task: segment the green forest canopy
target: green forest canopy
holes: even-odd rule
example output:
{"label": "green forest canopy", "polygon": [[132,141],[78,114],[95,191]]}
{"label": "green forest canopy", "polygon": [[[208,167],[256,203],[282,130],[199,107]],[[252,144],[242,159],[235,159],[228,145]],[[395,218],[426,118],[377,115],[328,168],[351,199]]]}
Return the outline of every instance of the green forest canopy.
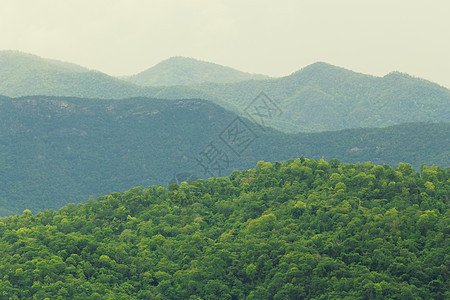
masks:
{"label": "green forest canopy", "polygon": [[450,191],[449,169],[423,165],[418,174],[410,165],[401,163],[395,169],[387,165],[359,164],[343,164],[335,159],[329,161],[300,158],[282,163],[259,162],[254,169],[233,172],[230,176],[170,185],[168,189],[160,186],[137,187],[123,193],[115,193],[78,205],[71,204],[57,211],[48,210],[34,215],[27,209],[20,215],[0,219],[0,298],[57,299],[329,299],[449,299],[450,229],[449,195]]}

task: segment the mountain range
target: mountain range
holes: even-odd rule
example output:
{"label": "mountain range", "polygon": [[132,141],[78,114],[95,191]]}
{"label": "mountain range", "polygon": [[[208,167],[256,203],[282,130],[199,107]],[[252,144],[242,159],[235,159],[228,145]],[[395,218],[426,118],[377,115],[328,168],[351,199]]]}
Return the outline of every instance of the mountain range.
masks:
{"label": "mountain range", "polygon": [[20,212],[27,208],[36,211],[48,208],[56,209],[68,203],[78,203],[86,201],[89,197],[128,189],[134,186],[167,185],[172,182],[181,182],[187,178],[191,179],[226,176],[234,170],[241,170],[253,166],[259,161],[282,161],[301,156],[328,160],[334,158],[347,162],[361,162],[370,161],[374,163],[396,165],[401,162],[412,164],[417,170],[422,163],[450,166],[449,138],[450,132],[450,123],[412,123],[380,128],[351,129],[317,133],[287,134],[268,127],[262,127],[209,101],[201,100],[165,100],[149,98],[136,98],[116,100],[39,96],[30,96],[21,98],[0,97],[0,202],[0,214],[5,215]]}
{"label": "mountain range", "polygon": [[380,78],[358,73],[321,62],[310,65],[288,76],[277,78],[243,72],[215,64],[182,57],[170,58],[139,74],[118,78],[73,64],[13,51],[0,51],[0,299],[416,299],[450,299],[448,268],[450,141],[450,90],[433,83],[395,71]]}
{"label": "mountain range", "polygon": [[324,63],[315,63],[285,77],[263,81],[250,81],[224,85],[211,83],[195,87],[211,96],[206,98],[236,111],[243,111],[260,91],[264,91],[271,100],[276,103],[282,113],[278,117],[269,120],[267,124],[281,130],[290,132],[335,130],[348,128],[367,127],[378,127],[417,121],[450,122],[450,91],[436,84],[398,72],[394,72],[382,77],[376,77],[358,73]]}
{"label": "mountain range", "polygon": [[[148,97],[166,99],[203,99],[211,101],[237,113],[254,119],[257,114],[270,114],[270,110],[261,112],[254,109],[271,109],[277,113],[265,119],[264,125],[286,132],[314,132],[364,127],[382,127],[410,122],[450,122],[450,91],[434,83],[398,72],[393,72],[383,77],[377,77],[358,73],[324,63],[315,63],[285,77],[254,80],[260,77],[251,75],[210,63],[201,62],[193,59],[178,57],[167,60],[144,72],[125,78],[133,83],[98,72],[86,70],[66,63],[62,63],[16,52],[0,52],[0,94],[13,97],[33,95],[63,96],[88,98],[119,99],[130,97]],[[258,102],[257,96],[262,92],[267,96],[266,102]],[[147,86],[151,84],[166,84],[166,86]],[[192,81],[186,81],[189,76]],[[241,81],[243,78],[252,79]]]}

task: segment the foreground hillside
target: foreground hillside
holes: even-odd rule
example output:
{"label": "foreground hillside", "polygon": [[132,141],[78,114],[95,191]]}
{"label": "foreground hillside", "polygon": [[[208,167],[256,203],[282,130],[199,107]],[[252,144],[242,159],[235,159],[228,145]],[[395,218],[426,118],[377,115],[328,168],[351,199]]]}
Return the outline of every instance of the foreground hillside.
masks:
{"label": "foreground hillside", "polygon": [[[236,115],[210,102],[199,100],[176,101],[139,98],[120,100],[43,97],[0,98],[0,192],[0,216],[19,213],[27,208],[35,212],[44,209],[57,209],[66,204],[85,202],[91,195],[96,196],[129,189],[134,186],[167,185],[178,174],[188,173],[194,179],[229,175],[233,171],[251,168],[259,161],[281,161],[300,156],[329,159],[336,158],[346,162],[358,162],[371,161],[375,163],[397,165],[401,162],[409,163],[417,168],[423,163],[450,166],[450,151],[449,147],[450,123],[438,124],[414,123],[376,129],[353,129],[344,131],[289,135],[267,128],[263,129],[244,118],[236,123]],[[207,153],[213,154],[211,144],[225,155],[216,170],[207,170],[200,165],[198,159],[208,160]],[[235,128],[247,131],[248,137],[234,136]],[[242,145],[235,154],[229,146],[233,141]]]}
{"label": "foreground hillside", "polygon": [[377,166],[370,164],[342,164],[336,160],[311,160],[302,158],[282,163],[259,162],[255,169],[233,172],[231,176],[170,185],[168,189],[161,187],[135,188],[123,193],[115,193],[81,205],[70,205],[58,211],[46,211],[33,215],[27,210],[21,215],[0,219],[0,298],[23,299],[320,299],[449,299],[449,207],[450,179],[448,169],[422,166],[420,175],[407,164],[400,164],[396,170],[387,165]]}

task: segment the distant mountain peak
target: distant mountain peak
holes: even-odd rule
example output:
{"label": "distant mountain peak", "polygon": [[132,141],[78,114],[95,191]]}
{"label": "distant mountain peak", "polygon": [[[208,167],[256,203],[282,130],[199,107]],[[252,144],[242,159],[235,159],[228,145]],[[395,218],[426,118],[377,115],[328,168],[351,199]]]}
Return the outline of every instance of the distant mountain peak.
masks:
{"label": "distant mountain peak", "polygon": [[[18,66],[25,67],[31,70],[36,69],[41,70],[42,68],[51,67],[55,69],[55,71],[74,72],[87,72],[91,70],[76,64],[58,60],[54,59],[50,59],[41,57],[37,55],[23,52],[16,50],[2,50],[0,53],[0,65],[5,69],[7,65],[12,66]],[[21,65],[19,61],[23,63]]]}
{"label": "distant mountain peak", "polygon": [[300,70],[300,71],[317,72],[339,72],[358,73],[351,70],[341,67],[324,62],[319,61],[311,64],[307,66]]}
{"label": "distant mountain peak", "polygon": [[212,64],[214,64],[215,63],[208,62],[194,58],[190,57],[180,56],[173,56],[161,61],[164,62],[170,61],[173,62],[192,61],[199,62],[204,62]]}
{"label": "distant mountain peak", "polygon": [[318,62],[315,62],[305,67],[306,68],[323,68],[325,67],[330,68],[328,67],[334,68],[338,68],[338,67],[333,65],[326,62],[320,61],[316,61]]}
{"label": "distant mountain peak", "polygon": [[299,70],[285,77],[281,78],[281,80],[294,83],[306,82],[306,81],[311,83],[314,82],[318,84],[323,83],[328,85],[337,80],[343,81],[361,78],[372,78],[372,76],[356,72],[324,62],[319,61],[306,66]]}
{"label": "distant mountain peak", "polygon": [[318,74],[330,72],[334,72],[340,70],[345,70],[351,72],[351,71],[345,69],[340,67],[335,66],[325,62],[319,61],[314,63],[313,63],[306,66],[298,70],[287,76],[285,77],[297,76],[301,74]]}
{"label": "distant mountain peak", "polygon": [[219,68],[229,68],[215,63],[205,61],[190,57],[178,56],[174,56],[166,59],[153,66],[152,68],[162,65],[177,65],[178,67],[187,68],[185,69],[192,68],[199,68],[203,66],[215,66]]}
{"label": "distant mountain peak", "polygon": [[150,68],[138,74],[124,78],[125,80],[139,85],[150,86],[163,86],[186,85],[194,85],[208,82],[213,83],[230,83],[249,80],[255,80],[268,79],[269,76],[257,74],[252,74],[244,72],[214,63],[204,61],[189,57],[175,56],[164,60]]}
{"label": "distant mountain peak", "polygon": [[414,77],[406,73],[398,71],[392,71],[384,76],[384,78],[412,78]]}

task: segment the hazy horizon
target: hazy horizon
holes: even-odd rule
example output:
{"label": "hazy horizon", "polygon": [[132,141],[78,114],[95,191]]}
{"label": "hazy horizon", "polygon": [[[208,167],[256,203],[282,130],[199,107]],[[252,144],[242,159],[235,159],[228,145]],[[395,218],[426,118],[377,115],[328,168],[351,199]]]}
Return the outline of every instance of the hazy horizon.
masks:
{"label": "hazy horizon", "polygon": [[[117,78],[122,78],[130,76],[136,75],[151,68],[168,59],[177,57],[181,57],[190,59],[194,59],[200,61],[209,63],[218,64],[211,61],[207,61],[200,59],[191,57],[179,56],[173,56],[165,59],[151,66],[145,67],[142,70],[132,74],[118,75],[113,75],[87,66],[76,64],[81,67],[83,67],[92,71],[98,71]],[[271,78],[279,78],[283,77],[288,76],[310,65],[317,63],[325,63],[330,64],[327,62],[317,61],[305,66],[298,67],[298,69],[288,74],[283,75],[279,76],[271,76]],[[5,49],[0,51],[12,51],[19,52],[23,54],[32,55],[37,56],[43,59],[47,59],[54,60],[54,58],[50,57],[42,57],[37,55],[33,53],[29,53],[25,52],[15,49]],[[365,74],[367,73],[358,72],[358,73],[380,77],[386,76],[390,73],[395,72],[401,72],[416,77],[416,76],[399,70],[393,70],[383,75]],[[239,71],[245,72],[257,75],[267,75],[269,74],[254,73],[224,65],[219,66],[229,67]],[[449,88],[437,82],[432,81],[426,78],[417,76],[422,79],[427,80],[442,86],[447,89]],[[350,71],[357,71],[349,69],[344,66],[339,66],[333,65],[333,66],[346,69]],[[73,62],[69,61],[58,60],[59,62],[74,64]]]}
{"label": "hazy horizon", "polygon": [[271,1],[178,1],[163,2],[134,0],[130,1],[64,1],[48,0],[36,2],[23,0],[15,1],[6,0],[0,3],[0,50],[15,50],[47,58],[70,62],[114,76],[132,75],[145,70],[168,58],[175,56],[189,57],[230,67],[244,72],[263,74],[275,77],[286,76],[310,64],[321,61],[357,72],[378,76],[383,76],[393,71],[398,71],[429,80],[450,88],[450,43],[447,38],[450,21],[447,15],[450,10],[450,2],[442,1],[425,2],[419,1],[403,1],[389,2],[384,0],[373,3],[354,0],[335,1],[323,0],[312,3],[301,1],[278,1],[275,6]]}

